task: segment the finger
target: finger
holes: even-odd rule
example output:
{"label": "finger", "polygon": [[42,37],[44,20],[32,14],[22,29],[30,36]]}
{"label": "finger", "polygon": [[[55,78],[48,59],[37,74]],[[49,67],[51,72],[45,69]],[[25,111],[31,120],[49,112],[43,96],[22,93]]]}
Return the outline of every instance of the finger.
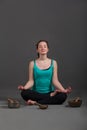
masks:
{"label": "finger", "polygon": [[71,90],[73,88],[69,87],[67,88]]}

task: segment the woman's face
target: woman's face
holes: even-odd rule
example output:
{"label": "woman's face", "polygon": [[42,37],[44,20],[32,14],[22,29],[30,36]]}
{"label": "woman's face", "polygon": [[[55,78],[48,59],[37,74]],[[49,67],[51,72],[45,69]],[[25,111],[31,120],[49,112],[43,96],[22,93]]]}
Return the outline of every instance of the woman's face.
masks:
{"label": "woman's face", "polygon": [[47,54],[48,50],[49,50],[46,42],[43,41],[38,44],[37,52],[41,55]]}

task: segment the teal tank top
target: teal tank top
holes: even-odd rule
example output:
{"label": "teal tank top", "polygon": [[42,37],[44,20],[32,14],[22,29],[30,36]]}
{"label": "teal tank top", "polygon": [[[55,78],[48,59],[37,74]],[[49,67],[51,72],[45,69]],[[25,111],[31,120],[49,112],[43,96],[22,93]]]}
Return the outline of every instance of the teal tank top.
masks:
{"label": "teal tank top", "polygon": [[40,69],[39,68],[36,64],[36,61],[34,61],[33,76],[34,74],[34,87],[33,85],[32,90],[36,91],[40,93],[48,93],[55,90],[54,89],[54,88],[52,84],[53,69],[54,68],[53,61],[52,59],[50,67],[47,69],[42,69],[44,70]]}

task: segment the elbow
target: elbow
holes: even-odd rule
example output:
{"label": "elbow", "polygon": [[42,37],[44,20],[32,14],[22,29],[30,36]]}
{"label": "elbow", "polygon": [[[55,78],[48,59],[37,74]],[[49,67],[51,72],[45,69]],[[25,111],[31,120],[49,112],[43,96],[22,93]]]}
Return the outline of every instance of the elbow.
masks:
{"label": "elbow", "polygon": [[52,82],[55,87],[59,85],[59,80],[57,79],[53,79],[53,81]]}
{"label": "elbow", "polygon": [[34,80],[29,80],[29,81],[32,87],[34,84]]}
{"label": "elbow", "polygon": [[31,86],[35,85],[34,84],[34,80],[28,80],[28,84]]}
{"label": "elbow", "polygon": [[32,84],[33,87],[34,83],[34,81],[33,79],[31,84]]}

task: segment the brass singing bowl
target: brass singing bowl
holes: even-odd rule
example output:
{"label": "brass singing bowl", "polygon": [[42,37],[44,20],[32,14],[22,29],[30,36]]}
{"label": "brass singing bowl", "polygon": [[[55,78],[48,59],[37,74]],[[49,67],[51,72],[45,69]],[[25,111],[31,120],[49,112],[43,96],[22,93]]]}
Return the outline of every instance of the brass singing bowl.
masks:
{"label": "brass singing bowl", "polygon": [[48,107],[48,105],[44,105],[36,102],[35,105],[39,106],[40,109],[47,109]]}
{"label": "brass singing bowl", "polygon": [[80,97],[76,97],[76,98],[68,101],[69,106],[74,107],[80,107],[82,103],[82,99],[81,101]]}

